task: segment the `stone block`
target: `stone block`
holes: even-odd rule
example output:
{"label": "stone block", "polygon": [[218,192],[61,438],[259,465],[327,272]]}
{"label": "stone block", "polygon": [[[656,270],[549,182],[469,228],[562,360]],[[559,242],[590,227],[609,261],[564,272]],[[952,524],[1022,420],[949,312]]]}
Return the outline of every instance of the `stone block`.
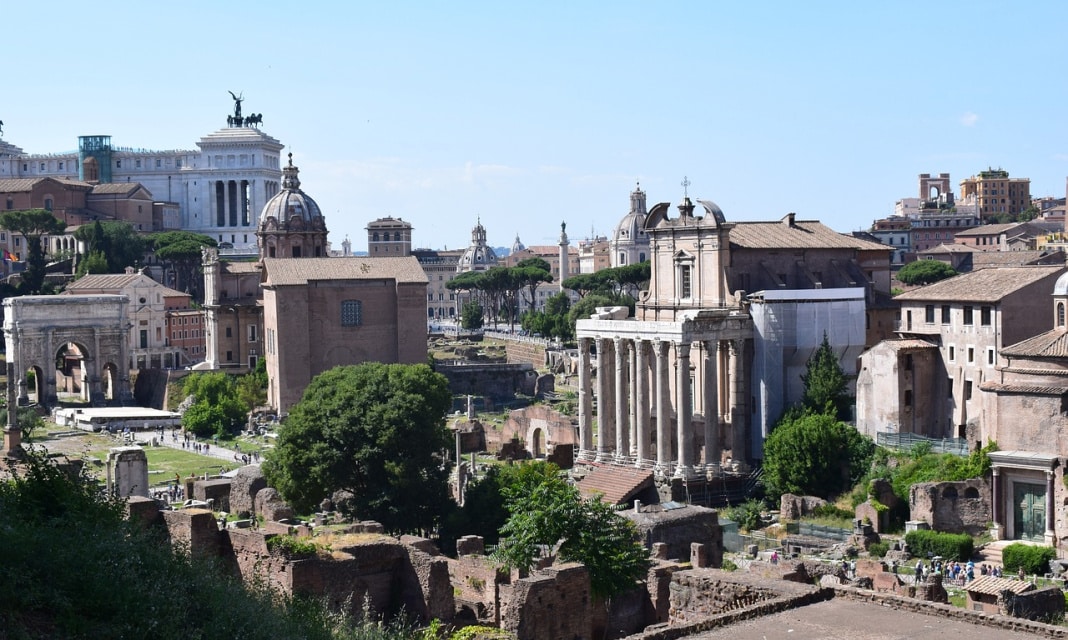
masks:
{"label": "stone block", "polygon": [[267,521],[279,521],[293,518],[295,514],[291,506],[284,501],[276,489],[268,487],[256,492],[255,499],[255,513],[262,516]]}
{"label": "stone block", "polygon": [[231,512],[247,517],[255,512],[255,497],[258,492],[268,486],[261,468],[257,465],[249,465],[240,468],[232,479],[229,503]]}

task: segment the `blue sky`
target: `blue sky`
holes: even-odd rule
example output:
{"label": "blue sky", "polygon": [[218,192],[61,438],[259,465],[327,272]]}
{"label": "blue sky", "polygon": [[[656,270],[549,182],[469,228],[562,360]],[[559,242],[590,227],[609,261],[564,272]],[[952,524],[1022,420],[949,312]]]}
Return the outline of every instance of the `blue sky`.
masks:
{"label": "blue sky", "polygon": [[4,67],[0,108],[4,139],[34,154],[72,150],[79,135],[110,134],[115,145],[160,149],[193,149],[199,137],[224,126],[233,104],[227,91],[244,92],[244,111],[264,114],[263,130],[287,145],[301,171],[302,187],[322,206],[335,248],[348,235],[358,251],[366,248],[365,223],[387,214],[413,222],[417,247],[465,247],[478,217],[494,246],[510,246],[517,232],[525,244],[554,244],[563,220],[572,240],[609,232],[629,208],[629,194],[638,180],[652,203],[681,200],[684,175],[692,196],[716,201],[730,220],[771,220],[792,211],[841,231],[862,229],[892,212],[895,200],[917,195],[917,174],[950,172],[954,184],[990,166],[1032,179],[1032,194],[1064,197],[1068,167],[1065,27],[1068,3],[1060,2],[505,2],[273,2],[88,3],[64,1],[5,5]]}

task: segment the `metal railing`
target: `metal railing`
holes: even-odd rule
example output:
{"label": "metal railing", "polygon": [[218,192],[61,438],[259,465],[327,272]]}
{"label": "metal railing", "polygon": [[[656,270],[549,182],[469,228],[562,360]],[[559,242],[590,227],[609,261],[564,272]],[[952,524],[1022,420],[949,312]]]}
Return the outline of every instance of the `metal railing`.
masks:
{"label": "metal railing", "polygon": [[876,437],[876,444],[883,447],[900,450],[910,450],[918,444],[928,444],[932,453],[947,453],[960,456],[969,456],[967,441],[962,438],[930,438],[916,434],[909,433],[877,432]]}

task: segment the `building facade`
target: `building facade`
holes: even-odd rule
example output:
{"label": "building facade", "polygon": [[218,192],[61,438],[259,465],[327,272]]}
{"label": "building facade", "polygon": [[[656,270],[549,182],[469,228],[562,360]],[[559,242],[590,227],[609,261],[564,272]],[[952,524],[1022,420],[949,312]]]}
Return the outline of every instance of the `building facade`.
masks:
{"label": "building facade", "polygon": [[1031,206],[1030,178],[1010,178],[1009,173],[1001,169],[995,170],[989,169],[960,182],[960,195],[962,199],[973,198],[977,200],[979,216],[983,221],[987,221],[1000,214],[1016,216]]}

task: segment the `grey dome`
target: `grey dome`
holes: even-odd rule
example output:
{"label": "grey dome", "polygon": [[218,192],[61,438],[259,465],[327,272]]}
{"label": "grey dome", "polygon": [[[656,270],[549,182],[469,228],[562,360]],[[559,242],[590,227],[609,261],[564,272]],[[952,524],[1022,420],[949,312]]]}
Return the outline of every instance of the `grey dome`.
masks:
{"label": "grey dome", "polygon": [[486,244],[486,231],[479,221],[472,230],[472,242],[461,257],[457,266],[457,272],[478,271],[487,269],[498,264],[498,258],[494,250]]}
{"label": "grey dome", "polygon": [[1053,295],[1056,296],[1068,296],[1068,272],[1067,272],[1059,277],[1054,286]]}
{"label": "grey dome", "polygon": [[297,230],[308,228],[324,228],[325,224],[321,211],[317,203],[300,189],[299,170],[292,162],[292,154],[289,154],[289,164],[283,170],[282,189],[269,200],[263,207],[260,218],[260,231],[273,231],[278,229]]}

